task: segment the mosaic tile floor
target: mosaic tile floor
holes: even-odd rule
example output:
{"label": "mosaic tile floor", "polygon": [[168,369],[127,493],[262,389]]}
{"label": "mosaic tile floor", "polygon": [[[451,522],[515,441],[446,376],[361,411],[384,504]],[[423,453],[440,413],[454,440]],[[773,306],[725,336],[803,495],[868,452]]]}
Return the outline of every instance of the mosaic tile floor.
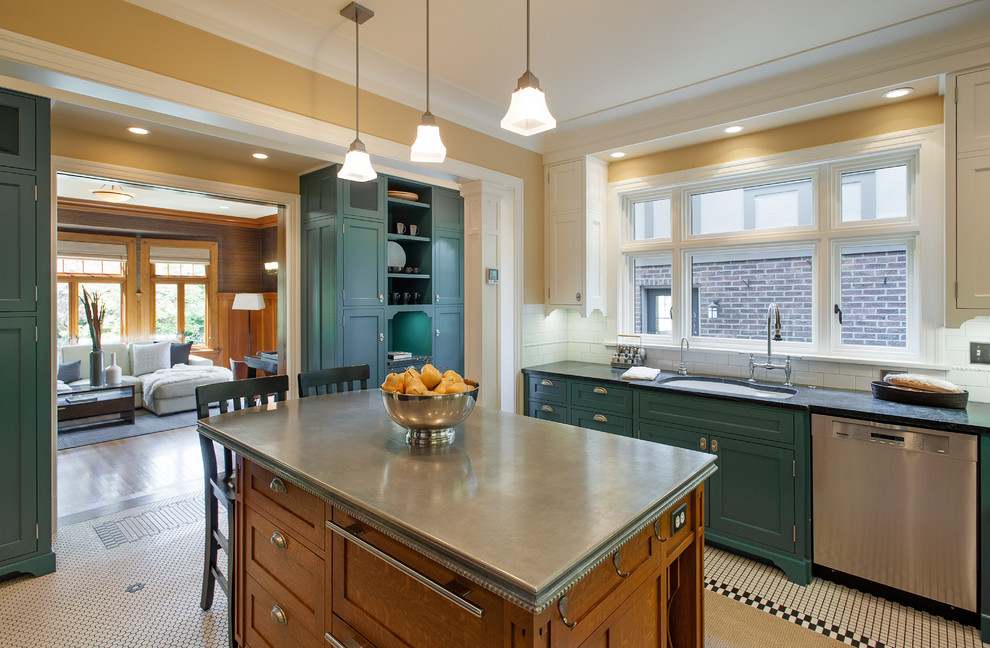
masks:
{"label": "mosaic tile floor", "polygon": [[779,569],[711,547],[705,547],[706,587],[710,590],[793,622],[852,646],[875,648],[989,648],[990,644],[982,643],[977,629],[815,577],[809,586],[801,586],[790,582]]}
{"label": "mosaic tile floor", "polygon": [[203,521],[201,494],[193,493],[61,528],[56,539],[58,571],[40,578],[21,577],[0,583],[0,648],[128,648],[132,647],[215,648],[226,646],[226,600],[221,591],[216,594],[213,609],[204,613],[199,607],[202,569]]}

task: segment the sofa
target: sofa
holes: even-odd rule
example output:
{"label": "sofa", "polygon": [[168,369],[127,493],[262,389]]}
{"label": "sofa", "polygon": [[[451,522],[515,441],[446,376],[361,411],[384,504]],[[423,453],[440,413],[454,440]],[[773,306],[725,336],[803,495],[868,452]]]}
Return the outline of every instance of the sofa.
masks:
{"label": "sofa", "polygon": [[[171,364],[174,357],[171,342],[140,342],[103,344],[104,368],[111,365],[111,353],[116,353],[116,362],[122,371],[121,385],[134,385],[135,408],[142,407],[160,415],[196,409],[195,388],[200,385],[233,379],[230,369],[214,366],[211,360],[190,354],[187,359],[182,351],[188,352],[188,346],[177,344],[179,364]],[[74,378],[75,364],[78,360],[78,378],[68,381],[58,380],[69,387],[89,385],[91,344],[59,346],[57,357],[60,377]],[[169,346],[168,351],[157,345]],[[150,388],[146,394],[146,384]],[[139,373],[135,375],[135,367]]]}

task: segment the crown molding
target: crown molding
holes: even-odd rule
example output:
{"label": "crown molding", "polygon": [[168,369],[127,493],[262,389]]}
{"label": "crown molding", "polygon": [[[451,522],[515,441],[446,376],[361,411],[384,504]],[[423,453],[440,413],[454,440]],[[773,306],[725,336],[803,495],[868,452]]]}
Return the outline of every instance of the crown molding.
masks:
{"label": "crown molding", "polygon": [[234,226],[255,229],[262,229],[277,225],[277,214],[255,219],[191,212],[138,205],[132,205],[75,199],[57,198],[57,208],[82,212],[112,214],[146,218],[152,218],[179,221],[205,223],[228,226]]}

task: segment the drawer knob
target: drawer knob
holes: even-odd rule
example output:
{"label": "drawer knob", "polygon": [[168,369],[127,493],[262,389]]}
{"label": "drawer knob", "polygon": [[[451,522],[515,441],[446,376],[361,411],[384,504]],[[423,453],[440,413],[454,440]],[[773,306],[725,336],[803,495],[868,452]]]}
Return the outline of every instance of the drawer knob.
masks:
{"label": "drawer knob", "polygon": [[711,449],[713,453],[717,453],[718,451],[718,441],[716,440],[712,440],[711,443]]}
{"label": "drawer knob", "polygon": [[275,477],[270,484],[270,489],[275,492],[285,494],[287,491],[285,484],[279,477]]}
{"label": "drawer knob", "polygon": [[595,414],[593,417],[593,421],[594,420],[601,423],[607,423],[608,421],[607,417],[603,415],[599,414]]}
{"label": "drawer knob", "polygon": [[631,574],[628,572],[623,573],[620,567],[621,556],[621,552],[617,551],[613,557],[613,564],[615,568],[618,575],[622,578],[626,578]]}
{"label": "drawer knob", "polygon": [[271,619],[276,623],[280,625],[287,625],[287,616],[280,606],[276,604],[272,609],[270,614]]}
{"label": "drawer knob", "polygon": [[593,390],[594,393],[600,395],[607,395],[608,393],[607,389],[603,387],[599,386],[595,386]]}
{"label": "drawer knob", "polygon": [[279,531],[275,531],[271,537],[270,541],[273,546],[278,549],[283,550],[287,550],[287,543],[285,537]]}
{"label": "drawer knob", "polygon": [[543,379],[540,384],[543,386],[552,387],[553,387],[553,383],[551,380],[547,379]]}
{"label": "drawer knob", "polygon": [[558,610],[561,616],[561,620],[564,625],[569,628],[575,627],[576,623],[575,621],[569,621],[566,616],[566,610],[568,601],[567,596],[562,596],[558,603]]}

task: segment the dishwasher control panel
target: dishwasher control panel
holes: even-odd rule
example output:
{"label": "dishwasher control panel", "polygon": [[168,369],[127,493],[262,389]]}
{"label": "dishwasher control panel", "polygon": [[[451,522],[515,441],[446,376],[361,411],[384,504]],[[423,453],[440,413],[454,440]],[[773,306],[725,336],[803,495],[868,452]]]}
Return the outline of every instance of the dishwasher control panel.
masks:
{"label": "dishwasher control panel", "polygon": [[871,443],[876,445],[887,446],[937,454],[949,454],[949,434],[940,434],[936,432],[922,432],[897,426],[875,424],[871,422],[854,422],[846,420],[832,420],[831,431],[835,438]]}

